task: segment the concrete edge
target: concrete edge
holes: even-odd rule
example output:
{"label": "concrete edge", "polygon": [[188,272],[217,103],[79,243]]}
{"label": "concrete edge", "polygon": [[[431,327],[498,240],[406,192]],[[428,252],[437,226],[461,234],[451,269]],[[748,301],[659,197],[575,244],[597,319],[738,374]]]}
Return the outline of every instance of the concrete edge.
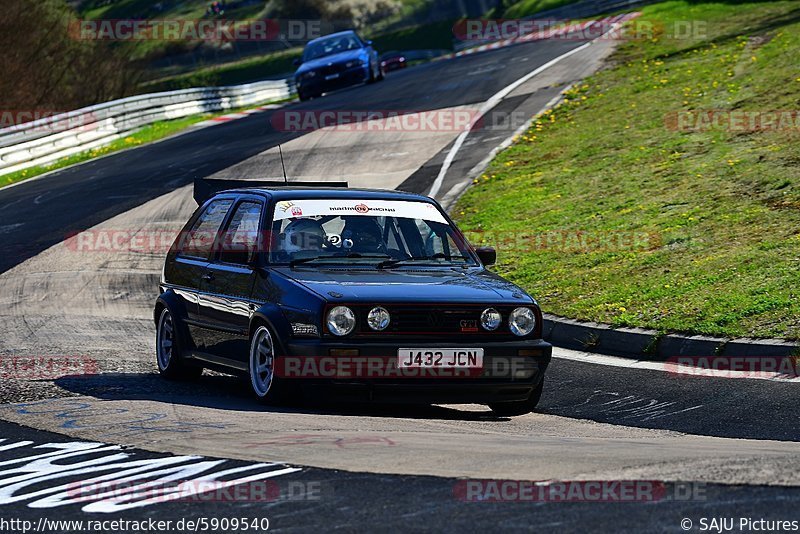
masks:
{"label": "concrete edge", "polygon": [[696,335],[664,334],[657,331],[639,328],[614,327],[606,324],[582,321],[545,314],[543,324],[543,338],[557,347],[616,356],[646,361],[665,361],[678,356],[767,357],[792,357],[800,353],[800,343],[777,339],[724,338]]}

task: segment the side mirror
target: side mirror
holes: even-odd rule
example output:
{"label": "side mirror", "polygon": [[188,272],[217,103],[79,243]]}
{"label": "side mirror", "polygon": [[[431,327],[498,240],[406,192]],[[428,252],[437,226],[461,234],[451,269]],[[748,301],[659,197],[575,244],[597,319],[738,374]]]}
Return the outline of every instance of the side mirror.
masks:
{"label": "side mirror", "polygon": [[293,65],[295,66],[299,66],[303,63],[302,62],[300,58],[295,58],[292,62]]}
{"label": "side mirror", "polygon": [[495,264],[497,256],[496,250],[492,247],[486,246],[484,247],[479,247],[475,249],[476,254],[482,263],[486,266],[490,266]]}

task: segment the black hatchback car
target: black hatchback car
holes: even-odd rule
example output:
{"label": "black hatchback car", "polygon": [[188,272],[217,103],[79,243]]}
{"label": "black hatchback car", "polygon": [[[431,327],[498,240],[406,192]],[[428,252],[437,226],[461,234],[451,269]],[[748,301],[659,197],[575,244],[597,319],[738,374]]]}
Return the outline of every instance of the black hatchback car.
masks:
{"label": "black hatchback car", "polygon": [[200,205],[173,244],[167,256],[154,313],[158,370],[167,378],[194,377],[207,368],[247,377],[254,396],[267,403],[286,402],[312,388],[358,400],[412,401],[422,403],[485,403],[502,416],[526,413],[534,410],[542,393],[543,377],[551,357],[552,346],[542,340],[542,316],[536,301],[519,288],[485,268],[496,260],[492,248],[473,248],[438,203],[428,197],[404,192],[348,189],[327,183],[324,187],[280,186],[259,182],[207,181],[197,182],[194,195]]}

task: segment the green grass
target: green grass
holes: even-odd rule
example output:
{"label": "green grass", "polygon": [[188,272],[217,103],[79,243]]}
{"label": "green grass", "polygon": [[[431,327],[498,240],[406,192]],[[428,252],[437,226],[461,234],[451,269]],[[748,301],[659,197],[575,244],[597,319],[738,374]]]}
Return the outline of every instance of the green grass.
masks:
{"label": "green grass", "polygon": [[416,26],[371,37],[378,52],[382,53],[395,50],[445,49],[453,50],[453,26],[456,20],[449,20]]}
{"label": "green grass", "polygon": [[[673,1],[644,7],[642,20],[652,22],[657,34],[651,39],[626,43],[615,53],[616,66],[596,74],[569,92],[562,105],[542,118],[507,150],[501,153],[452,210],[463,229],[475,231],[514,232],[519,246],[500,244],[498,270],[536,295],[546,312],[621,326],[642,326],[665,332],[800,339],[800,124],[795,131],[733,131],[723,128],[682,133],[666,126],[668,114],[681,110],[796,110],[800,95],[800,7],[796,2],[716,3]],[[588,237],[635,236],[636,245],[583,250],[574,236],[565,244],[541,245],[542,234],[564,232],[585,232]],[[674,21],[704,20],[706,31],[687,39],[670,38]]]}
{"label": "green grass", "polygon": [[194,87],[234,85],[267,79],[294,71],[296,67],[292,63],[294,59],[299,58],[302,52],[301,48],[293,48],[284,51],[262,56],[258,56],[240,61],[202,68],[183,74],[159,79],[147,82],[140,86],[140,92],[153,92]]}
{"label": "green grass", "polygon": [[506,9],[503,15],[504,18],[514,18],[532,15],[541,11],[557,8],[570,3],[573,3],[577,0],[521,0],[513,4]]}
{"label": "green grass", "polygon": [[100,157],[108,154],[159,140],[174,134],[206,119],[234,111],[230,110],[220,113],[198,115],[151,124],[123,138],[117,140],[107,145],[66,157],[47,165],[33,167],[0,176],[0,187],[5,186],[31,178],[58,169]]}

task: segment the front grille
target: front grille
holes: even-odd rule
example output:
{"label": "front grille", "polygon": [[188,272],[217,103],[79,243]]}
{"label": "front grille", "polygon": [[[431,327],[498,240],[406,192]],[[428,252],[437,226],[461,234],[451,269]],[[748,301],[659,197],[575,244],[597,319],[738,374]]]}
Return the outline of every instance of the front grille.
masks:
{"label": "front grille", "polygon": [[480,327],[479,322],[483,309],[442,309],[434,307],[418,308],[387,308],[393,319],[386,331],[398,333],[405,332],[411,333],[416,332],[434,333],[439,332],[459,332]]}
{"label": "front grille", "polygon": [[318,71],[321,75],[326,76],[332,74],[343,72],[345,70],[345,63],[333,63],[335,64],[325,66],[319,69]]}
{"label": "front grille", "polygon": [[422,306],[383,305],[391,315],[390,325],[383,332],[375,332],[367,325],[367,315],[374,305],[352,306],[357,317],[358,323],[357,332],[361,335],[396,335],[425,334],[429,335],[442,334],[497,336],[507,336],[516,337],[509,331],[507,323],[508,317],[514,307],[500,306],[496,305],[492,306],[499,311],[502,317],[502,322],[498,329],[490,332],[482,328],[480,321],[481,314],[490,305],[458,305],[444,306],[440,305]]}

